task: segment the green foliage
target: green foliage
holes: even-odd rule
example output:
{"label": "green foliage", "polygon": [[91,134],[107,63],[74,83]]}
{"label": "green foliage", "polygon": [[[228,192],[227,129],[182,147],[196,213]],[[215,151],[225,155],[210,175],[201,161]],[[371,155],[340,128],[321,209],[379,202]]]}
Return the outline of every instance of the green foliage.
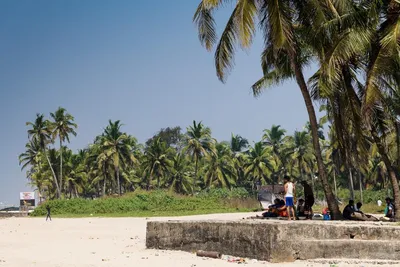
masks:
{"label": "green foliage", "polygon": [[[378,199],[384,202],[385,198],[389,196],[390,198],[390,195],[388,195],[388,190],[365,190],[367,191],[363,191],[363,204],[365,204],[369,203],[373,204],[377,203]],[[345,203],[347,203],[350,198],[350,191],[347,189],[340,189],[342,190],[338,190],[338,198],[344,202]],[[361,201],[360,192],[361,191],[355,190],[355,198],[354,200],[357,204],[357,202]]]}
{"label": "green foliage", "polygon": [[[265,131],[260,141],[250,145],[247,140],[239,135],[232,135],[230,142],[219,142],[212,137],[211,130],[200,122],[194,122],[183,136],[179,136],[179,127],[160,131],[160,136],[154,139],[146,146],[139,144],[135,137],[121,131],[122,124],[118,121],[110,121],[101,134],[96,137],[93,143],[75,153],[66,146],[60,148],[52,143],[51,130],[43,115],[38,115],[34,123],[28,123],[30,138],[25,151],[19,158],[22,168],[27,171],[29,182],[46,201],[61,197],[71,200],[50,201],[55,211],[64,214],[140,214],[157,213],[169,215],[194,213],[203,211],[224,211],[228,209],[253,208],[258,205],[254,198],[256,191],[256,183],[267,184],[281,184],[284,175],[289,174],[296,183],[305,180],[313,187],[316,199],[321,200],[325,199],[310,136],[308,123],[304,131],[297,131],[292,135],[286,134],[285,130],[279,126],[273,126]],[[363,203],[374,202],[378,199],[383,199],[391,188],[387,168],[374,145],[367,156],[368,166],[353,166],[354,188],[368,188],[374,190],[364,190]],[[332,127],[326,140],[320,139],[330,184],[339,190],[339,198],[345,200],[349,197],[348,189],[349,173]],[[303,194],[303,187],[297,186],[295,192],[299,199]],[[123,196],[120,200],[111,197],[119,193]],[[155,188],[169,191],[169,193],[154,191]],[[393,147],[397,140],[391,135]],[[360,194],[355,192],[356,200],[359,200]],[[43,208],[39,207],[37,213],[43,212]],[[169,145],[163,138],[172,141]],[[84,200],[96,197],[94,201]],[[144,190],[152,190],[148,194]],[[189,193],[196,197],[188,197]],[[353,162],[359,163],[354,157]]]}
{"label": "green foliage", "polygon": [[[192,211],[202,211],[210,213],[214,211],[232,210],[232,208],[242,208],[234,203],[226,202],[225,200],[240,198],[246,200],[249,196],[246,190],[239,188],[231,191],[221,189],[211,190],[208,192],[202,192],[195,196],[184,196],[161,190],[153,191],[143,191],[139,190],[133,193],[128,193],[121,197],[110,197],[92,200],[79,198],[72,199],[52,200],[36,208],[32,215],[35,216],[42,216],[46,214],[46,205],[50,206],[53,215],[92,215],[129,213],[131,214],[145,212],[156,213],[154,214],[168,212],[172,213]],[[250,208],[258,208],[255,205]],[[254,201],[249,201],[253,205]]]}
{"label": "green foliage", "polygon": [[242,199],[249,198],[252,196],[251,195],[246,189],[242,188],[234,188],[231,190],[224,188],[215,188],[207,190],[201,192],[196,196],[202,198],[223,199]]}

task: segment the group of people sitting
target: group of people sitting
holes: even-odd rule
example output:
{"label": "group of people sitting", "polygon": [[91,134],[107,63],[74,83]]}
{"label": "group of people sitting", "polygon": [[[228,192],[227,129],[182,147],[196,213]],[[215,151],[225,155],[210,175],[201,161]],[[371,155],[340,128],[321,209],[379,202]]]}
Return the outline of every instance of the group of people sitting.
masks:
{"label": "group of people sitting", "polygon": [[[344,219],[347,220],[368,221],[379,221],[379,219],[372,215],[366,214],[365,213],[361,211],[362,204],[363,203],[359,202],[355,205],[353,200],[350,200],[348,204],[344,209],[342,214]],[[384,215],[380,220],[385,221],[393,221],[394,219],[394,205],[392,199],[388,197],[385,199],[387,204]]]}
{"label": "group of people sitting", "polygon": [[273,204],[269,206],[261,216],[257,216],[257,218],[264,217],[264,218],[273,217],[286,217],[290,220],[292,218],[295,220],[300,217],[304,217],[307,219],[312,219],[313,214],[312,207],[314,204],[314,197],[312,189],[310,185],[305,181],[301,181],[304,191],[304,199],[299,199],[297,203],[297,207],[295,207],[294,202],[295,202],[294,197],[295,186],[290,180],[290,176],[285,176],[284,178],[285,186],[284,184],[285,194],[285,200],[281,199],[275,199]]}
{"label": "group of people sitting", "polygon": [[[306,181],[302,181],[301,183],[304,189],[304,199],[299,199],[296,207],[294,204],[295,200],[295,185],[290,180],[289,176],[284,177],[285,200],[276,198],[273,204],[269,206],[262,214],[262,216],[256,216],[256,218],[281,217],[287,217],[289,221],[290,219],[297,220],[301,217],[305,217],[307,219],[312,219],[313,215],[312,207],[314,204],[314,195],[311,186]],[[362,203],[359,201],[355,207],[354,201],[350,200],[348,205],[343,209],[343,218],[346,220],[369,221],[378,221],[380,220],[372,215],[366,214],[361,211]],[[387,205],[384,217],[380,219],[383,221],[393,221],[395,209],[392,201],[389,197],[385,199]],[[323,209],[323,220],[330,220],[329,210],[327,207]]]}
{"label": "group of people sitting", "polygon": [[[279,217],[288,217],[288,214],[287,207],[284,200],[276,198],[274,201],[274,204],[270,205],[262,214],[262,217],[266,218]],[[295,210],[296,218],[299,219],[299,217],[306,217],[306,219],[311,219],[312,217],[312,210],[308,209],[305,204],[305,200],[303,199],[299,199]]]}

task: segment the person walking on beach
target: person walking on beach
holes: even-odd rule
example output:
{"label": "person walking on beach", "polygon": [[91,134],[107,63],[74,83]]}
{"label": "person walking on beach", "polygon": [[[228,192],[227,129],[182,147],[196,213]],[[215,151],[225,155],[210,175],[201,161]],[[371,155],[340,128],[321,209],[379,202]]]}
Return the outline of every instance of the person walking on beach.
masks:
{"label": "person walking on beach", "polygon": [[285,186],[284,184],[285,194],[285,204],[287,208],[288,212],[288,220],[291,220],[291,215],[294,221],[295,219],[296,221],[296,216],[294,210],[294,194],[295,188],[294,184],[290,181],[290,177],[286,175],[284,178]]}
{"label": "person walking on beach", "polygon": [[49,205],[47,205],[46,208],[47,211],[46,222],[49,218],[51,222],[52,219],[51,218],[51,210]]}

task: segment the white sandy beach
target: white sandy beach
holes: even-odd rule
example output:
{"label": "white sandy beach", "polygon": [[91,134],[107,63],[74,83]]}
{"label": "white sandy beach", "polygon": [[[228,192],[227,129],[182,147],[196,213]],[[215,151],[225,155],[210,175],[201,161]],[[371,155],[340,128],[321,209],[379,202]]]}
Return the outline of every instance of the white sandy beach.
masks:
{"label": "white sandy beach", "polygon": [[[200,258],[191,253],[176,251],[165,251],[147,250],[145,246],[146,224],[147,220],[194,219],[239,219],[253,214],[216,214],[214,215],[207,215],[172,218],[96,218],[62,219],[56,218],[51,222],[47,222],[42,218],[13,218],[0,220],[0,266],[25,267],[37,266],[44,267],[69,267],[73,266],[94,267],[111,266],[115,267],[130,266],[201,267],[224,266],[231,266],[237,264],[222,260]],[[283,264],[274,264],[256,261],[249,261],[248,266],[330,266],[332,265],[312,262],[299,262]],[[371,264],[343,264],[333,266],[374,266]]]}

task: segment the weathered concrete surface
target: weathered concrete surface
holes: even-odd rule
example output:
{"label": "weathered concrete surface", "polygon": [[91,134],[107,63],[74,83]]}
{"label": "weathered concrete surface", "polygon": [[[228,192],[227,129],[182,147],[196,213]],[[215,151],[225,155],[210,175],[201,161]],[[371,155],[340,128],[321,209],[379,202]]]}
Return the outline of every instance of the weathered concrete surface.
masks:
{"label": "weathered concrete surface", "polygon": [[330,222],[304,222],[298,221],[294,222],[258,221],[184,221],[148,222],[147,229],[146,244],[147,248],[166,249],[189,251],[204,250],[215,251],[229,255],[252,258],[274,262],[288,262],[298,260],[325,258],[375,259],[394,260],[400,260],[400,232],[400,227],[384,225],[380,223],[358,223]]}

